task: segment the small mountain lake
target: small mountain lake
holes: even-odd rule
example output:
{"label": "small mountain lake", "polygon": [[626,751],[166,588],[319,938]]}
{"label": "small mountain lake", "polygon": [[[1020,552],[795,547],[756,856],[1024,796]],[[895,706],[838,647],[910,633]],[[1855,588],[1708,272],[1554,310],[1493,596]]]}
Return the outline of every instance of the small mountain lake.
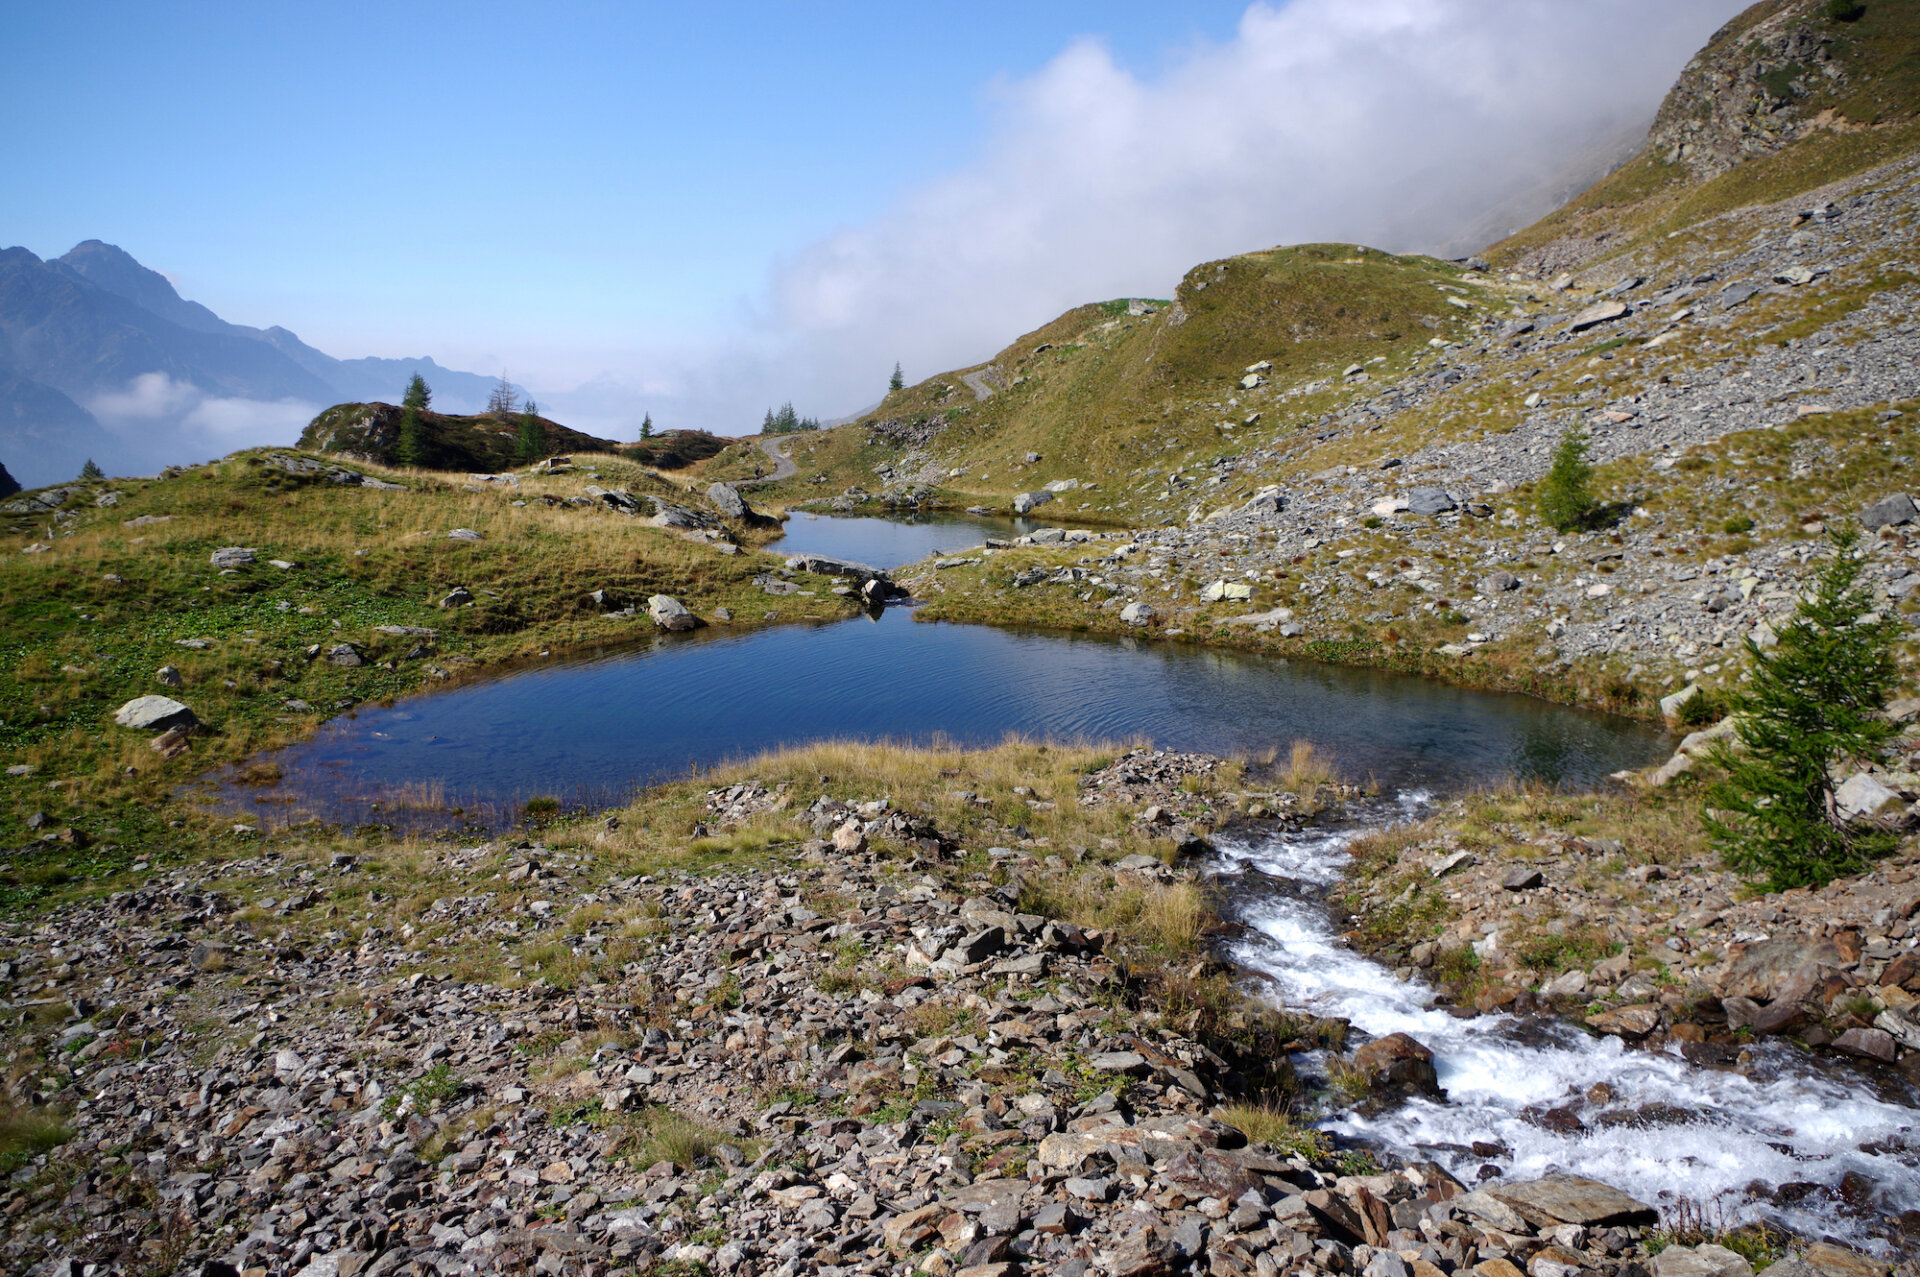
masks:
{"label": "small mountain lake", "polygon": [[[481,682],[344,717],[275,756],[285,779],[268,792],[229,791],[270,823],[306,819],[435,828],[458,822],[500,828],[528,796],[551,795],[568,804],[618,803],[638,787],[784,745],[842,738],[990,745],[1014,734],[1063,742],[1149,740],[1162,747],[1227,754],[1287,751],[1295,740],[1309,740],[1348,776],[1446,792],[1516,777],[1576,788],[1593,786],[1614,770],[1653,762],[1670,747],[1665,733],[1649,725],[1518,696],[1468,691],[1421,679],[1212,649],[1179,642],[915,622],[908,607],[892,607],[872,618],[734,632],[722,626],[559,659]],[[800,519],[776,549],[829,554],[889,567],[1020,531],[1010,520]]]}

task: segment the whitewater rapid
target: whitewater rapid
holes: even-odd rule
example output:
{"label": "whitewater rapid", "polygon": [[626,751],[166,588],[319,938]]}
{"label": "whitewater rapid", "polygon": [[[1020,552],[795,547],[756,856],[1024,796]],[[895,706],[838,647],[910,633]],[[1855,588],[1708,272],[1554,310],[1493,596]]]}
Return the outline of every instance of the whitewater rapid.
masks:
{"label": "whitewater rapid", "polygon": [[[1754,1046],[1741,1072],[1694,1066],[1675,1050],[1628,1049],[1618,1038],[1594,1036],[1563,1020],[1492,1015],[1460,1019],[1433,1005],[1434,991],[1417,978],[1406,981],[1341,942],[1323,900],[1349,863],[1348,846],[1368,825],[1285,832],[1258,840],[1222,840],[1215,872],[1227,879],[1258,873],[1276,881],[1234,895],[1233,915],[1250,929],[1230,956],[1270,980],[1287,1009],[1346,1019],[1368,1038],[1404,1031],[1432,1050],[1445,1101],[1418,1098],[1373,1117],[1338,1111],[1321,1117],[1322,1128],[1407,1158],[1431,1159],[1471,1184],[1491,1166],[1510,1179],[1560,1172],[1591,1176],[1670,1212],[1685,1198],[1728,1224],[1761,1218],[1811,1236],[1830,1236],[1881,1249],[1898,1226],[1891,1217],[1920,1208],[1920,1110],[1896,1082],[1846,1064],[1816,1065],[1797,1047],[1773,1042]],[[1571,1108],[1586,1129],[1552,1130],[1533,1119],[1544,1110]],[[1420,814],[1427,795],[1404,794],[1388,821]]]}

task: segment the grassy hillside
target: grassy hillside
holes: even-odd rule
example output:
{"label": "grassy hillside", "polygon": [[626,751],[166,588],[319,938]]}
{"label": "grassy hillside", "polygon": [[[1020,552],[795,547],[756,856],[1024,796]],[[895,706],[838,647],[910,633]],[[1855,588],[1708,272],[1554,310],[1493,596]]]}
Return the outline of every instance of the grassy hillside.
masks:
{"label": "grassy hillside", "polygon": [[[1486,277],[1428,257],[1401,257],[1353,245],[1320,244],[1267,250],[1203,264],[1186,273],[1172,302],[1135,314],[1124,300],[1082,306],[1017,339],[986,364],[938,376],[891,395],[869,418],[787,444],[802,473],[777,491],[792,500],[857,484],[876,491],[889,483],[874,467],[895,464],[894,482],[912,478],[952,488],[957,501],[1003,502],[1008,495],[1068,477],[1093,490],[1072,493],[1062,511],[1113,520],[1143,517],[1148,509],[1116,489],[1143,461],[1198,460],[1292,433],[1373,380],[1404,371],[1441,344],[1470,332],[1477,317],[1508,306]],[[1358,363],[1365,376],[1344,375]]]}
{"label": "grassy hillside", "polygon": [[[481,486],[459,476],[326,462],[313,473],[291,473],[317,457],[262,449],[154,480],[112,480],[40,492],[54,507],[0,518],[0,749],[10,772],[0,779],[0,845],[23,848],[0,865],[0,903],[123,864],[162,845],[174,852],[227,836],[181,801],[178,789],[215,766],[294,739],[358,703],[379,702],[575,646],[651,640],[655,630],[644,612],[648,595],[670,593],[711,623],[765,624],[771,602],[751,581],[767,564],[752,548],[774,532],[718,520],[702,499],[622,458],[577,454],[574,472]],[[182,755],[168,759],[148,748],[149,735],[113,725],[121,703],[153,693],[185,702],[206,725]],[[650,523],[649,493],[711,517],[718,539],[711,544]],[[779,599],[781,617],[844,616],[853,605],[824,591]],[[589,484],[634,493],[641,513],[625,514],[584,493]],[[255,549],[254,561],[227,572],[211,564],[212,551],[232,545]],[[354,645],[360,665],[334,665],[326,654],[342,642]],[[473,595],[468,606],[438,606],[457,585]],[[381,633],[378,626],[424,627],[431,636]],[[638,618],[602,613],[637,602]],[[157,672],[171,666],[179,685],[163,684]],[[453,529],[472,530],[479,540],[450,539]],[[340,481],[364,476],[395,488]]]}
{"label": "grassy hillside", "polygon": [[[488,473],[510,469],[519,463],[520,417],[464,416],[420,411],[422,466],[432,469]],[[400,435],[402,408],[383,403],[347,403],[333,406],[320,414],[304,429],[297,446],[311,451],[340,454],[380,464],[393,464]],[[550,456],[574,452],[610,453],[620,446],[614,442],[594,437],[539,417]]]}

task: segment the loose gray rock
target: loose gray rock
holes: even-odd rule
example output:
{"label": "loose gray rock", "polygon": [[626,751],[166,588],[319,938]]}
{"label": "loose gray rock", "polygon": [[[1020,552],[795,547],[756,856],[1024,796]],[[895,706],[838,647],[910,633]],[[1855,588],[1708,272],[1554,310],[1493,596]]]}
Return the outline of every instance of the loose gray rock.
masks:
{"label": "loose gray rock", "polygon": [[710,502],[720,514],[729,519],[740,519],[748,516],[751,512],[747,503],[733,487],[723,482],[717,482],[709,487],[706,494]]}
{"label": "loose gray rock", "polygon": [[1568,332],[1578,333],[1602,324],[1625,317],[1631,313],[1631,308],[1624,302],[1617,300],[1609,300],[1597,303],[1577,314],[1569,324]]}
{"label": "loose gray rock", "polygon": [[1880,499],[1861,512],[1858,520],[1864,529],[1873,530],[1886,526],[1899,526],[1913,523],[1920,514],[1912,499],[1906,493],[1894,493]]}
{"label": "loose gray rock", "polygon": [[163,696],[149,695],[130,700],[117,709],[113,720],[120,726],[136,730],[162,731],[174,727],[192,728],[199,722],[193,712],[184,704]]}
{"label": "loose gray rock", "polygon": [[1456,508],[1456,503],[1450,495],[1442,489],[1434,487],[1414,488],[1408,495],[1408,507],[1412,513],[1429,516],[1447,512]]}
{"label": "loose gray rock", "polygon": [[478,542],[483,540],[483,535],[474,529],[458,528],[449,532],[448,539],[466,542]]}
{"label": "loose gray rock", "polygon": [[235,569],[252,564],[257,559],[257,551],[251,547],[224,547],[216,550],[210,556],[212,566],[217,569]]}
{"label": "loose gray rock", "polygon": [[648,604],[649,616],[660,628],[669,632],[682,632],[694,629],[698,623],[697,618],[678,600],[669,596],[656,594],[650,597]]}
{"label": "loose gray rock", "polygon": [[331,665],[346,668],[360,667],[365,663],[360,651],[351,643],[342,642],[334,645],[326,650],[324,658]]}
{"label": "loose gray rock", "polygon": [[1142,602],[1133,602],[1123,607],[1120,613],[1120,619],[1125,623],[1132,625],[1146,625],[1155,618],[1157,612],[1149,605]]}
{"label": "loose gray rock", "polygon": [[1034,509],[1055,500],[1053,493],[1044,491],[1017,493],[1013,499],[1013,509],[1017,515],[1026,515]]}

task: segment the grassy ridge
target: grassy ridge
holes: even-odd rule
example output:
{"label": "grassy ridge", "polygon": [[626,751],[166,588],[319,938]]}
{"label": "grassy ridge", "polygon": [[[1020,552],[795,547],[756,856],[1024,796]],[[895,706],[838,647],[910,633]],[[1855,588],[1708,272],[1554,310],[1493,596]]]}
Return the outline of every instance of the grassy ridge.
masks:
{"label": "grassy ridge", "polygon": [[[1356,362],[1382,377],[1405,370],[1435,338],[1455,338],[1493,302],[1481,278],[1442,261],[1337,244],[1316,244],[1259,251],[1197,266],[1182,280],[1174,299],[1152,314],[1131,315],[1123,302],[1083,305],[1020,337],[986,364],[946,373],[892,394],[866,419],[788,445],[803,474],[769,490],[789,502],[835,493],[848,486],[878,487],[874,466],[901,458],[902,438],[935,433],[942,456],[961,458],[964,476],[942,477],[959,502],[997,502],[1055,479],[1074,478],[1101,486],[1063,499],[1061,516],[1124,521],[1145,516],[1145,506],[1116,492],[1117,480],[1147,461],[1177,457],[1205,460],[1297,428],[1348,397],[1341,372]],[[1278,405],[1261,399],[1262,420],[1249,427],[1240,381],[1249,366],[1264,362],[1266,381],[1276,386],[1323,383]],[[978,401],[969,376],[995,391]],[[742,451],[737,459],[749,469],[756,463]]]}
{"label": "grassy ridge", "polygon": [[[418,410],[421,466],[431,469],[490,473],[511,468],[519,462],[520,417],[466,416]],[[346,453],[383,464],[394,464],[401,433],[402,409],[386,403],[343,403],[326,409],[312,420],[299,438],[297,447],[323,453]],[[611,452],[617,444],[576,431],[545,418],[536,418],[547,442],[547,454]]]}

